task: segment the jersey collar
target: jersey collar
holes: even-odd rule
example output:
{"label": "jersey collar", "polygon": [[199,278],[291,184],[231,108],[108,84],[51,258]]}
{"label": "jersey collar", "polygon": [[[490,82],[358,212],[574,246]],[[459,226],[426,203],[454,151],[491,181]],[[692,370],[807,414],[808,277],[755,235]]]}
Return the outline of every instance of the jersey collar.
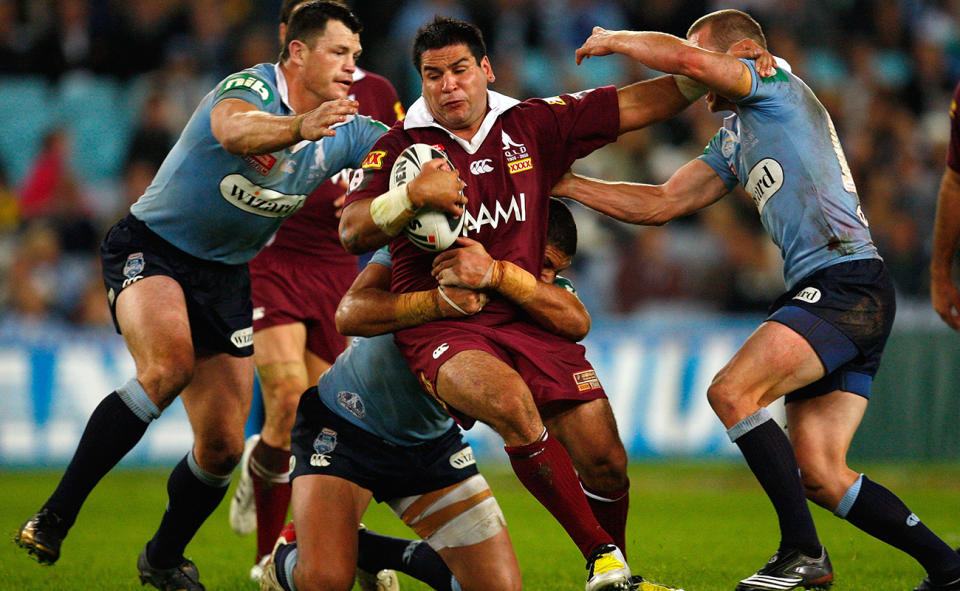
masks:
{"label": "jersey collar", "polygon": [[518,100],[496,92],[488,90],[487,94],[489,110],[477,132],[469,142],[455,135],[435,121],[430,113],[422,96],[410,107],[404,120],[404,130],[412,129],[434,127],[444,131],[469,154],[474,154],[486,138],[499,116],[520,103]]}
{"label": "jersey collar", "polygon": [[289,100],[288,88],[285,77],[279,63],[275,63],[274,66],[275,75],[277,82],[278,93],[283,104],[293,113],[293,109],[290,105]]}

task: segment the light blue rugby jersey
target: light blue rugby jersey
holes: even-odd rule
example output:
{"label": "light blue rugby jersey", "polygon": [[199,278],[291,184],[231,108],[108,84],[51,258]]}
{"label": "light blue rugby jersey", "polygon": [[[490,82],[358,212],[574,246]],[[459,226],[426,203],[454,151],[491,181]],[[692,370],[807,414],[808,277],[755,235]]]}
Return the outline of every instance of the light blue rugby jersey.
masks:
{"label": "light blue rugby jersey", "polygon": [[157,234],[183,251],[202,259],[238,264],[250,260],[263,247],[285,218],[297,211],[314,188],[344,168],[358,168],[369,150],[387,128],[369,117],[355,116],[336,126],[336,135],[316,141],[305,141],[270,154],[254,156],[241,156],[227,153],[212,134],[209,115],[213,106],[223,99],[234,98],[245,100],[260,110],[277,115],[290,115],[294,113],[288,104],[286,82],[277,64],[260,64],[224,78],[200,103],[145,193],[131,208],[131,212]]}
{"label": "light blue rugby jersey", "polygon": [[738,112],[725,119],[723,127],[711,140],[700,158],[718,174],[729,190],[739,182],[753,198],[765,229],[780,249],[784,260],[783,275],[788,289],[813,272],[839,262],[880,257],[872,241],[851,175],[830,116],[812,91],[797,77],[780,67],[773,77],[759,78],[753,61],[743,59],[753,78],[751,92],[737,102]]}

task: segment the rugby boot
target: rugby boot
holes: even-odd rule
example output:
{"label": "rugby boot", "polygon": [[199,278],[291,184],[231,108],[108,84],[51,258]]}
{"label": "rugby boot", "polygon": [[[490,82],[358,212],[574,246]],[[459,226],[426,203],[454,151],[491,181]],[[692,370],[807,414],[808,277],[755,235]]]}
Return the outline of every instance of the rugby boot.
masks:
{"label": "rugby boot", "polygon": [[183,558],[179,565],[169,568],[155,568],[150,565],[147,558],[147,550],[146,545],[138,557],[137,564],[141,585],[149,584],[162,591],[205,591],[205,587],[199,582],[199,574],[196,566],[191,560]]}
{"label": "rugby boot", "polygon": [[232,530],[239,535],[246,535],[256,530],[257,524],[254,485],[249,466],[250,457],[254,448],[261,438],[257,433],[246,440],[240,463],[240,477],[229,507],[229,522]]}
{"label": "rugby boot", "polygon": [[[944,583],[933,583],[928,575],[913,591],[960,591],[960,577],[950,582]],[[959,555],[960,553],[960,548],[955,549]]]}
{"label": "rugby boot", "polygon": [[618,547],[613,544],[603,544],[595,549],[591,554],[586,564],[587,576],[585,591],[627,591],[630,587],[631,572],[622,553]]}
{"label": "rugby boot", "polygon": [[384,569],[375,574],[358,568],[356,574],[356,578],[357,586],[360,591],[400,591],[398,579],[395,571],[388,569]]}
{"label": "rugby boot", "polygon": [[629,580],[629,591],[685,591],[681,588],[676,588],[663,585],[646,580],[645,578],[639,575],[632,575]]}
{"label": "rugby boot", "polygon": [[763,568],[753,575],[740,581],[735,591],[787,591],[804,588],[822,590],[829,588],[834,578],[832,566],[825,548],[821,547],[820,557],[812,557],[802,554],[799,550],[777,551]]}
{"label": "rugby boot", "polygon": [[41,565],[51,565],[59,559],[61,544],[67,533],[68,529],[59,515],[44,507],[25,522],[18,532],[15,538],[15,543],[26,550],[31,555],[35,557]]}

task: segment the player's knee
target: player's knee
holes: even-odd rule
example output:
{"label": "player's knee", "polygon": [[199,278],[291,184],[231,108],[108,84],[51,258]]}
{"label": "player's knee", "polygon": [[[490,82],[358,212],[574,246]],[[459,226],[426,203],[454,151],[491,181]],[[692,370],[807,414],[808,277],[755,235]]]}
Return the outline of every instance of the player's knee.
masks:
{"label": "player's knee", "polygon": [[724,419],[738,416],[738,408],[741,402],[740,393],[729,386],[725,381],[716,379],[712,383],[708,388],[707,393],[707,398],[710,405],[719,418]]}
{"label": "player's knee", "polygon": [[522,581],[521,576],[518,570],[504,567],[497,569],[485,569],[483,577],[475,577],[468,581],[459,581],[462,591],[520,591],[522,588]]}
{"label": "player's knee", "polygon": [[627,455],[622,445],[615,448],[609,449],[605,453],[592,456],[588,463],[576,466],[581,479],[586,487],[592,490],[603,492],[621,490],[628,485],[627,466]]}
{"label": "player's knee", "polygon": [[156,401],[160,401],[162,407],[170,403],[190,382],[193,376],[194,360],[192,355],[188,352],[164,356],[162,359],[154,360],[146,364],[138,374],[138,379],[150,397]]}
{"label": "player's knee", "polygon": [[226,436],[198,438],[195,445],[195,452],[198,461],[203,468],[215,474],[229,474],[240,461],[243,450],[243,440]]}

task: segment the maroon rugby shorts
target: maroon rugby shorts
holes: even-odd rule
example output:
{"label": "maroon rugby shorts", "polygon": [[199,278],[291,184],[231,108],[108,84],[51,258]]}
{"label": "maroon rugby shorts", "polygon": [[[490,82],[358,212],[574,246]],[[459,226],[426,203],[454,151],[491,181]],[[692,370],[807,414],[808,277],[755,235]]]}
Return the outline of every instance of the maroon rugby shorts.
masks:
{"label": "maroon rugby shorts", "polygon": [[307,331],[307,349],[331,364],[345,348],[348,340],[336,330],[334,315],[340,300],[355,278],[358,272],[355,260],[333,264],[327,263],[315,256],[268,248],[261,252],[250,264],[251,285],[253,305],[253,327],[255,332],[269,327],[299,322],[305,324]]}
{"label": "maroon rugby shorts", "polygon": [[[585,358],[585,347],[548,332],[537,325],[522,320],[492,327],[456,321],[434,321],[421,326],[400,331],[395,334],[395,342],[428,394],[436,397],[435,386],[440,367],[457,353],[468,350],[478,350],[487,352],[515,369],[530,389],[535,403],[540,410],[552,402],[583,402],[607,397],[592,366]],[[473,422],[455,409],[447,409],[464,427],[469,428]]]}

